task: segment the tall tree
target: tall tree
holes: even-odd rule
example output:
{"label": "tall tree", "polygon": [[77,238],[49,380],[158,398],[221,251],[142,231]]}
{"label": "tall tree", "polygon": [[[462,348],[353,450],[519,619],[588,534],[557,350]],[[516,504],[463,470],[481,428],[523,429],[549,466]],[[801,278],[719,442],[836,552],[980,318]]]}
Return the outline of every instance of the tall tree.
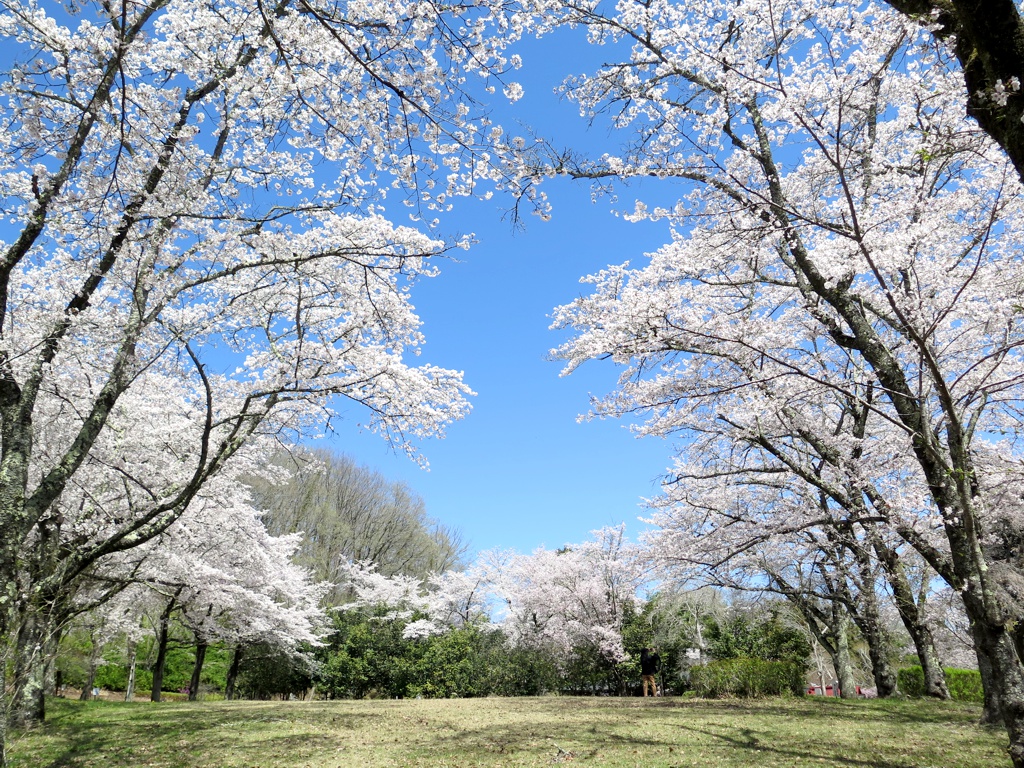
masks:
{"label": "tall tree", "polygon": [[[653,255],[647,268],[614,267],[590,278],[596,294],[559,310],[555,324],[578,329],[578,336],[559,351],[571,369],[588,359],[608,356],[633,366],[623,375],[619,391],[597,407],[599,413],[653,412],[650,434],[677,418],[679,434],[700,429],[696,417],[752,423],[760,413],[803,412],[803,392],[823,386],[850,397],[901,433],[925,499],[904,509],[931,510],[945,538],[946,558],[910,526],[900,532],[963,597],[981,664],[990,666],[1014,766],[1024,766],[1024,669],[1011,632],[1021,617],[1020,602],[1010,601],[991,541],[1021,526],[1015,511],[992,504],[985,479],[988,450],[1015,457],[1013,444],[991,444],[990,436],[1020,429],[1017,408],[1022,392],[1019,250],[1021,198],[1017,176],[997,146],[963,116],[960,72],[926,29],[884,8],[815,2],[733,4],[709,0],[695,4],[624,3],[606,14],[588,5],[563,4],[571,19],[589,28],[591,41],[628,40],[631,47],[621,59],[568,86],[587,112],[614,109],[617,123],[635,129],[639,138],[622,154],[592,164],[564,155],[552,169],[597,178],[656,175],[692,184],[676,206],[648,211],[639,203],[634,215],[668,218],[676,227],[672,242]],[[783,402],[762,400],[760,382],[788,389]],[[873,500],[887,521],[900,522],[884,497]],[[828,365],[821,367],[813,351],[826,349]],[[868,400],[864,386],[873,387],[879,396]]]}
{"label": "tall tree", "polygon": [[[483,177],[497,175],[497,156],[477,151],[496,134],[461,88],[468,74],[501,77],[509,65],[500,52],[515,33],[489,34],[495,26],[511,26],[500,2],[436,7],[418,2],[341,3],[330,0],[114,0],[46,4],[0,1],[0,30],[9,49],[0,90],[0,196],[10,235],[0,247],[0,579],[3,591],[0,631],[5,669],[18,610],[39,601],[21,583],[29,552],[60,519],[55,505],[82,474],[105,469],[132,501],[130,520],[112,514],[93,545],[70,552],[64,573],[81,572],[103,556],[133,547],[167,529],[211,477],[222,471],[254,435],[286,437],[332,417],[335,397],[362,404],[370,426],[405,448],[465,414],[467,390],[458,372],[404,361],[423,341],[407,290],[449,246],[412,228],[391,224],[376,209],[378,177],[408,191],[422,213],[445,207],[447,195],[474,193]],[[120,452],[100,460],[98,449],[163,430],[159,419],[172,412],[179,426],[153,457]]]}
{"label": "tall tree", "polygon": [[[405,484],[388,480],[380,473],[359,465],[348,457],[335,455],[324,449],[279,455],[274,464],[287,474],[287,479],[256,479],[252,480],[255,502],[264,512],[263,518],[271,532],[278,535],[302,533],[298,561],[311,569],[319,580],[336,584],[342,567],[349,562],[372,562],[379,573],[389,576],[400,574],[421,577],[460,565],[465,550],[458,533],[430,518],[424,501]],[[334,603],[341,602],[344,596],[340,587],[334,587],[330,599]]]}

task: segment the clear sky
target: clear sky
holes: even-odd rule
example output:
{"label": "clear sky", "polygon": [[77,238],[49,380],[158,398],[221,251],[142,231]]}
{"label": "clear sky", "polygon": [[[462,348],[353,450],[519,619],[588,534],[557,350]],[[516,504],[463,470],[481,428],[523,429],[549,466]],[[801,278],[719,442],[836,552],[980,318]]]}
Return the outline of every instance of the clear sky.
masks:
{"label": "clear sky", "polygon": [[[556,179],[545,188],[555,207],[551,222],[528,216],[526,231],[514,231],[502,214],[511,202],[498,196],[488,202],[467,201],[442,223],[442,233],[474,232],[479,244],[455,255],[459,263],[443,263],[441,276],[415,286],[412,299],[425,325],[424,361],[465,371],[467,383],[477,392],[469,419],[452,426],[446,439],[425,442],[421,447],[431,466],[427,473],[403,455],[392,452],[380,438],[354,431],[355,411],[326,444],[393,479],[405,481],[425,499],[429,515],[461,531],[472,551],[499,547],[528,552],[542,545],[552,548],[586,539],[592,529],[625,521],[631,538],[640,531],[641,497],[656,495],[672,449],[668,441],[633,436],[622,421],[576,421],[588,408],[588,397],[610,392],[620,371],[609,362],[591,362],[571,376],[560,378],[560,363],[547,360],[548,352],[565,337],[548,329],[553,308],[587,291],[578,278],[613,263],[641,259],[668,239],[666,227],[652,223],[632,224],[612,215],[609,199],[592,203],[589,184]],[[563,74],[595,65],[601,49],[589,50],[578,32],[526,45],[523,69],[514,78],[527,88],[515,111],[540,134],[577,149],[612,151],[616,145],[603,125],[588,129],[573,105],[559,100],[552,92]],[[620,189],[617,208],[630,209],[638,190]]]}

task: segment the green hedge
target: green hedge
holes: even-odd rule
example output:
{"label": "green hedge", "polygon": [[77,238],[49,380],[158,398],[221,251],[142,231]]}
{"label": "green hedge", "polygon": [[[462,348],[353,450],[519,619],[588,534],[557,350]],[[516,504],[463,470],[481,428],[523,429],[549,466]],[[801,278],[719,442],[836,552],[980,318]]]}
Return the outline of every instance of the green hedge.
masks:
{"label": "green hedge", "polygon": [[769,661],[747,658],[733,658],[714,661],[702,666],[696,666],[690,669],[690,686],[700,696],[710,698],[731,695],[750,697],[780,695],[802,695],[805,683],[805,670],[801,663],[790,661]]}
{"label": "green hedge", "polygon": [[[956,701],[983,703],[984,695],[980,673],[976,670],[952,668],[944,668],[947,685],[952,699]],[[916,665],[898,670],[898,686],[900,691],[907,696],[920,698],[925,696],[925,686],[923,670],[921,666]]]}

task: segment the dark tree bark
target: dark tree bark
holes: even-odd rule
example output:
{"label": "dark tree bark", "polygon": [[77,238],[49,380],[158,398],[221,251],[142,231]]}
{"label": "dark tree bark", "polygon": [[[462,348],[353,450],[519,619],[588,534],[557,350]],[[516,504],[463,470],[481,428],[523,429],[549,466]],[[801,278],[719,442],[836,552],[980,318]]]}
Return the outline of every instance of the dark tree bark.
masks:
{"label": "dark tree bark", "polygon": [[197,638],[195,656],[195,660],[189,688],[188,701],[196,701],[201,680],[201,673],[205,661],[205,657],[208,647],[208,643],[203,639]]}
{"label": "dark tree bark", "polygon": [[890,648],[888,639],[881,624],[877,608],[877,598],[872,588],[871,589],[860,593],[861,603],[857,614],[852,614],[856,623],[868,645],[868,654],[872,669],[872,674],[878,697],[883,698],[892,697],[897,691],[897,675],[890,661]]}
{"label": "dark tree bark", "polygon": [[240,643],[235,648],[226,678],[226,687],[225,692],[227,700],[234,700],[235,687],[241,662],[244,654],[244,646]]}
{"label": "dark tree bark", "polygon": [[154,666],[151,696],[151,701],[156,702],[161,701],[161,696],[166,655],[169,636],[169,629],[170,619],[177,605],[177,598],[181,591],[180,588],[169,601],[160,618],[158,629],[157,658]]}
{"label": "dark tree bark", "polygon": [[849,535],[848,541],[857,563],[856,571],[850,574],[850,580],[857,586],[857,596],[850,594],[848,589],[843,589],[850,608],[850,614],[868,645],[868,653],[877,694],[881,698],[889,698],[897,693],[897,676],[890,660],[891,655],[891,644],[881,619],[876,588],[877,568],[873,565],[869,550],[860,544],[853,536]]}

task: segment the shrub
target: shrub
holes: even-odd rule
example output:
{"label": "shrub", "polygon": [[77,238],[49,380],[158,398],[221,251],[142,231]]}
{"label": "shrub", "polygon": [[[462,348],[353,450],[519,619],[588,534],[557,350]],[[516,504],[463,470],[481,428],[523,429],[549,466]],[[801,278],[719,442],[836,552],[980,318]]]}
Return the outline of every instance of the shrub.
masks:
{"label": "shrub", "polygon": [[[290,696],[303,697],[312,684],[307,662],[302,658],[288,653],[272,645],[266,644],[255,644],[245,649],[235,685],[235,694],[242,698],[266,700],[278,695],[285,698]],[[211,701],[216,699],[209,695],[205,699]]]}
{"label": "shrub", "polygon": [[127,686],[127,670],[123,667],[119,665],[112,665],[106,664],[97,668],[94,681],[94,685],[102,689],[114,691],[124,691]]}
{"label": "shrub", "polygon": [[479,667],[480,655],[474,645],[476,632],[471,629],[455,629],[441,635],[430,637],[424,642],[425,650],[415,671],[415,681],[408,686],[405,695],[429,698],[455,698],[479,696],[488,693],[483,687],[484,670]]}
{"label": "shrub", "polygon": [[917,665],[899,669],[897,673],[898,690],[905,695],[911,697],[919,698],[925,696],[925,683],[923,671],[921,666]]}
{"label": "shrub", "polygon": [[513,647],[501,632],[483,632],[479,635],[483,641],[480,652],[485,678],[483,685],[488,695],[509,696],[534,696],[546,694],[559,688],[560,676],[553,652],[543,648]]}
{"label": "shrub", "polygon": [[692,667],[690,671],[690,684],[697,695],[710,698],[731,695],[750,697],[770,695],[801,695],[804,684],[804,667],[801,663],[790,661],[770,661],[748,658],[732,658],[713,661],[705,665]]}
{"label": "shrub", "polygon": [[980,703],[984,703],[984,693],[980,673],[976,670],[952,668],[945,668],[945,672],[948,689],[953,700]]}
{"label": "shrub", "polygon": [[[953,668],[944,668],[945,676],[951,699],[965,702],[984,703],[984,694],[980,673],[976,670]],[[907,696],[919,698],[925,696],[925,687],[923,669],[919,666],[911,666],[898,670],[898,689]]]}

